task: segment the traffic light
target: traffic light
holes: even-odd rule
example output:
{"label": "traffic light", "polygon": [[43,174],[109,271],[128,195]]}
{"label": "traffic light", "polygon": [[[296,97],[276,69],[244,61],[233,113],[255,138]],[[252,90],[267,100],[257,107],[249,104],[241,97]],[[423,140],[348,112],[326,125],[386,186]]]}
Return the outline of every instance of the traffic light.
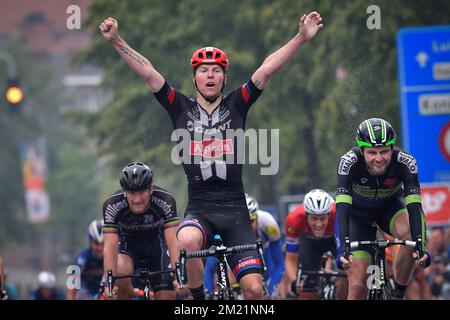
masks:
{"label": "traffic light", "polygon": [[5,93],[6,102],[7,102],[9,106],[11,111],[19,111],[22,103],[23,103],[25,97],[24,92],[18,80],[16,79],[9,79],[7,85]]}

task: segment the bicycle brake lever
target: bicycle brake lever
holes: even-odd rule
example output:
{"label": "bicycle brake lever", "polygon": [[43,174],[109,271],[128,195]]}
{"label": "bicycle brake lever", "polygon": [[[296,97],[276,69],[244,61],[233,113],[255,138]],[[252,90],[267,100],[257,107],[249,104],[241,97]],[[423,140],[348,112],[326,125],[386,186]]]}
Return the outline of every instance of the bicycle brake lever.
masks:
{"label": "bicycle brake lever", "polygon": [[108,292],[109,297],[112,298],[113,296],[113,277],[112,270],[108,270],[107,273]]}
{"label": "bicycle brake lever", "polygon": [[259,255],[261,259],[261,263],[263,270],[264,273],[267,272],[267,266],[264,258],[264,254],[262,246],[262,242],[261,239],[258,239],[256,243],[257,243],[257,250]]}
{"label": "bicycle brake lever", "polygon": [[302,275],[302,264],[300,263],[298,263],[298,267],[297,272],[295,283],[296,288],[300,286]]}
{"label": "bicycle brake lever", "polygon": [[344,258],[349,261],[350,251],[350,240],[348,236],[346,238],[345,236],[344,245],[345,245],[344,252]]}

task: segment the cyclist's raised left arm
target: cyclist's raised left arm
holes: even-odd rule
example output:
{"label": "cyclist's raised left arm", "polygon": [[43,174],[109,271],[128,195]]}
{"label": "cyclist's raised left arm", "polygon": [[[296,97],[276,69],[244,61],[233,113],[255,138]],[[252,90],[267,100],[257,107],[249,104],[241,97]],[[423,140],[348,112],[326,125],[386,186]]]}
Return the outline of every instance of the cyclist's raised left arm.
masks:
{"label": "cyclist's raised left arm", "polygon": [[109,17],[100,24],[99,28],[105,40],[111,44],[126,62],[132,70],[145,80],[150,90],[154,93],[159,91],[162,87],[165,81],[164,77],[156,70],[150,61],[132,48],[126,42],[118,33],[118,22],[113,18]]}
{"label": "cyclist's raised left arm", "polygon": [[267,57],[261,66],[254,73],[251,78],[256,87],[263,90],[273,75],[286,64],[287,64],[305,43],[315,36],[315,35],[323,26],[321,23],[322,19],[319,13],[315,12],[312,12],[307,15],[302,16],[299,23],[299,32],[287,43],[282,47]]}

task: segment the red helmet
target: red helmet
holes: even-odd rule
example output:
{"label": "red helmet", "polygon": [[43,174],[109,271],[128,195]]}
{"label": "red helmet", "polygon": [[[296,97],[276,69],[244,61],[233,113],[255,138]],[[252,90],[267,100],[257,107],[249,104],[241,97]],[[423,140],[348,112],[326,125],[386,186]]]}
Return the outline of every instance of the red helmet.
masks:
{"label": "red helmet", "polygon": [[221,50],[217,48],[213,47],[203,47],[205,48],[198,49],[193,55],[191,59],[191,65],[194,69],[201,64],[218,64],[225,70],[229,67],[229,62],[226,54]]}

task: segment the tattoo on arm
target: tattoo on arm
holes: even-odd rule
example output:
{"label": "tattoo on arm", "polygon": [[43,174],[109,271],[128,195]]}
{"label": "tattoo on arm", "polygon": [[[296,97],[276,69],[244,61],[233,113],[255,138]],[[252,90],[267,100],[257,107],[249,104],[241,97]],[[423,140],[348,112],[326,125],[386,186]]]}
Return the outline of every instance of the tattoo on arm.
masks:
{"label": "tattoo on arm", "polygon": [[255,86],[259,89],[261,89],[262,85],[262,82],[260,80],[256,80],[254,83]]}
{"label": "tattoo on arm", "polygon": [[120,50],[125,54],[127,55],[135,61],[142,65],[150,65],[150,63],[138,53],[132,49],[132,48],[121,45],[119,45]]}

